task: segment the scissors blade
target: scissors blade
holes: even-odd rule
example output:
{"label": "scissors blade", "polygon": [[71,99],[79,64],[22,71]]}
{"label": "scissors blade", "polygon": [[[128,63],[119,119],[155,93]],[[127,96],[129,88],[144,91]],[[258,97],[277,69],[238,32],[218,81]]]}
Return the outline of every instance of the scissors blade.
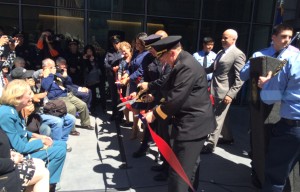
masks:
{"label": "scissors blade", "polygon": [[130,104],[130,105],[134,103],[136,101],[136,97],[135,99],[129,100],[121,103],[116,106],[118,107],[122,107],[128,104]]}
{"label": "scissors blade", "polygon": [[126,106],[123,106],[123,107],[118,110],[121,111],[122,111],[126,109]]}

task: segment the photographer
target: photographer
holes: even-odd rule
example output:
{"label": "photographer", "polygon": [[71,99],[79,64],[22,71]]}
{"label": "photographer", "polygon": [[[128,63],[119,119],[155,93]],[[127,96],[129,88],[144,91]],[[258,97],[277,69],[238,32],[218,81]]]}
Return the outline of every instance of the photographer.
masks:
{"label": "photographer", "polygon": [[57,58],[60,54],[60,51],[58,50],[61,50],[59,45],[56,39],[55,38],[53,31],[49,29],[48,29],[44,31],[39,38],[37,43],[36,46],[38,50],[37,51],[38,63],[36,63],[36,69],[40,69],[41,67],[41,61],[46,58],[50,58],[53,59]]}
{"label": "photographer", "polygon": [[1,65],[5,62],[9,64],[11,70],[13,63],[13,62],[16,56],[15,52],[15,48],[18,46],[19,42],[18,38],[12,38],[11,36],[3,35],[0,38],[0,59]]}

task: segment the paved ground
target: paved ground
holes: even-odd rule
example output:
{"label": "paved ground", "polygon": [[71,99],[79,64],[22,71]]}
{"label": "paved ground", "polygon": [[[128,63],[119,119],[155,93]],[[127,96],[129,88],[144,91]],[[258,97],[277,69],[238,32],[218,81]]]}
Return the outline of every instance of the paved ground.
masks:
{"label": "paved ground", "polygon": [[[104,115],[101,111],[92,118],[92,122],[98,124],[95,131],[79,129],[81,136],[70,136],[69,143],[73,148],[72,152],[68,153],[60,184],[61,188],[59,191],[63,192],[76,191],[96,192],[106,191],[151,192],[156,191],[163,192],[167,191],[167,182],[156,182],[152,178],[156,173],[151,171],[150,167],[156,164],[155,159],[155,155],[157,151],[156,147],[151,147],[150,153],[145,157],[135,159],[131,157],[132,153],[138,149],[139,145],[139,140],[133,141],[129,139],[131,131],[131,128],[120,127],[116,126],[114,122],[108,122],[108,115]],[[254,192],[257,190],[251,185],[250,176],[250,161],[247,155],[249,148],[249,137],[248,130],[249,114],[246,107],[232,106],[230,111],[231,125],[234,134],[235,142],[232,146],[219,146],[213,154],[201,156],[199,192]]]}

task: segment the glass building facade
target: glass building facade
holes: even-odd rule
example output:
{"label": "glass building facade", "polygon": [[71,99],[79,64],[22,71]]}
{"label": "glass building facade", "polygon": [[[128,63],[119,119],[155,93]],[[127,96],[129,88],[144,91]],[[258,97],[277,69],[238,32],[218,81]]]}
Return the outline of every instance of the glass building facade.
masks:
{"label": "glass building facade", "polygon": [[0,26],[2,26],[7,34],[20,30],[24,31],[28,37],[28,42],[34,44],[43,30],[48,29],[52,29],[57,34],[62,34],[67,38],[76,38],[83,44],[91,43],[100,47],[104,50],[107,48],[108,38],[111,34],[118,33],[126,41],[131,42],[138,33],[144,31],[151,34],[160,29],[166,30],[169,35],[183,35],[182,43],[185,49],[192,53],[201,48],[201,40],[205,36],[210,36],[214,38],[216,42],[214,51],[221,49],[221,36],[223,31],[228,28],[232,28],[237,30],[239,34],[237,45],[240,48],[249,56],[253,51],[267,46],[270,42],[270,34],[274,21],[275,9],[277,0],[164,0],[44,0],[40,1],[32,0],[0,0]]}

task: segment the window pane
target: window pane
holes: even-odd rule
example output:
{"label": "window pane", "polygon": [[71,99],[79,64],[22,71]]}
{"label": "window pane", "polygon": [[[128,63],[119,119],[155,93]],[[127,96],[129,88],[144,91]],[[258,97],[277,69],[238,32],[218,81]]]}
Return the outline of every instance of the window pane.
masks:
{"label": "window pane", "polygon": [[173,16],[177,17],[198,18],[199,18],[199,14],[201,1],[199,0],[176,0],[178,1],[170,0],[149,0],[148,3],[148,14],[151,15]]}
{"label": "window pane", "polygon": [[136,13],[140,14],[145,13],[145,0],[113,0],[113,11],[117,12],[132,13]]}
{"label": "window pane", "polygon": [[103,0],[99,1],[93,0],[88,1],[89,3],[88,8],[92,10],[110,11],[111,10],[111,6],[112,2],[111,0]]}
{"label": "window pane", "polygon": [[34,0],[22,0],[22,3],[25,4],[41,5],[50,6],[64,7],[69,8],[84,8],[84,1],[86,0],[38,0],[40,1]]}
{"label": "window pane", "polygon": [[155,33],[158,29],[160,29],[165,30],[168,34],[169,35],[181,35],[183,38],[181,42],[183,46],[184,49],[190,52],[190,51],[194,51],[196,48],[197,43],[195,40],[197,36],[197,29],[198,25],[196,24],[199,23],[195,20],[181,19],[177,19],[149,17],[147,25],[148,25],[148,33],[151,34]]}
{"label": "window pane", "polygon": [[0,24],[4,29],[5,34],[10,35],[18,30],[19,26],[18,25],[18,6],[10,5],[1,5],[0,8]]}
{"label": "window pane", "polygon": [[257,0],[254,12],[254,20],[255,22],[266,23],[272,24],[273,22],[274,17],[273,16],[274,8],[276,1],[275,1]]}
{"label": "window pane", "polygon": [[131,42],[139,32],[142,32],[143,28],[143,17],[127,15],[115,14],[114,15],[99,13],[91,12],[89,15],[89,42],[91,43],[95,43],[94,41],[98,42],[102,48],[106,49],[109,45],[108,46],[109,41],[108,40],[110,36],[114,34],[118,34],[120,35],[122,40],[127,40],[125,41]]}
{"label": "window pane", "polygon": [[221,20],[228,21],[250,21],[251,16],[252,4],[252,0],[203,0],[203,13],[202,18],[205,19]]}
{"label": "window pane", "polygon": [[269,37],[269,34],[271,34],[272,28],[271,26],[267,26],[255,25],[253,27],[253,31],[251,37],[250,45],[249,56],[250,56],[255,52],[262,49],[270,46],[271,40]]}
{"label": "window pane", "polygon": [[32,38],[29,41],[36,42],[41,32],[45,30],[45,29],[49,29],[53,30],[55,34],[63,34],[67,38],[75,38],[82,42],[83,42],[84,34],[83,36],[84,23],[83,12],[74,10],[57,9],[47,8],[40,8],[23,6],[23,15],[24,31],[30,33]]}
{"label": "window pane", "polygon": [[221,42],[222,33],[227,29],[232,28],[230,29],[235,29],[238,33],[238,39],[236,43],[236,46],[240,49],[246,54],[247,49],[247,45],[249,33],[249,25],[247,24],[232,23],[224,22],[203,22],[201,26],[201,34],[200,39],[206,36],[210,36],[215,39],[215,42],[214,51],[217,52],[222,49]]}
{"label": "window pane", "polygon": [[13,3],[18,3],[20,1],[18,0],[0,0],[0,2],[4,2]]}

